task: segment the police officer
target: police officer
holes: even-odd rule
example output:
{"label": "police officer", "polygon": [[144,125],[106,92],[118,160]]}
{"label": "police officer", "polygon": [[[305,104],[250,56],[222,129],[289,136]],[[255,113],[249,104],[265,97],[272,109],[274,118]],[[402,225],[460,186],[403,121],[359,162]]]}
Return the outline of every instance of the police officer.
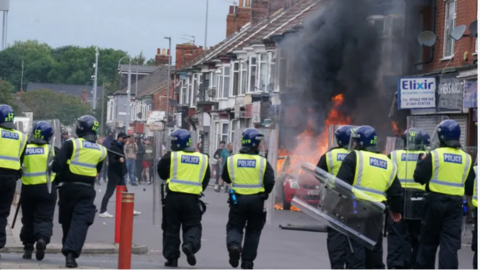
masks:
{"label": "police officer", "polygon": [[53,171],[60,174],[57,178],[59,193],[59,222],[62,226],[63,233],[62,244],[62,252],[66,258],[66,267],[71,268],[77,267],[76,259],[80,256],[86,237],[89,226],[93,224],[95,213],[95,208],[94,201],[96,193],[94,188],[96,175],[100,172],[105,158],[108,154],[106,148],[96,143],[99,124],[94,116],[84,115],[77,120],[76,133],[78,138],[65,142],[58,155],[54,158]]}
{"label": "police officer", "polygon": [[[241,265],[242,269],[253,269],[253,261],[255,260],[262,230],[266,221],[266,213],[264,209],[264,202],[273,189],[275,182],[273,169],[266,159],[259,155],[259,145],[265,136],[256,129],[250,128],[243,131],[241,140],[242,146],[239,153],[229,157],[223,169],[222,178],[226,183],[231,184],[230,197],[229,201],[230,205],[229,216],[227,226],[227,248],[229,252],[229,263],[234,268],[238,267],[240,256],[242,260]],[[245,228],[245,238],[243,242],[243,234]],[[244,245],[242,249],[242,241]]]}
{"label": "police officer", "polygon": [[[388,245],[387,266],[388,269],[409,269],[414,268],[418,249],[421,224],[421,220],[407,220],[403,219],[399,222],[394,222],[390,217],[388,220],[388,236],[387,241]],[[403,189],[406,189],[408,193],[424,192],[425,188],[421,184],[414,182],[413,177],[414,172],[419,155],[425,154],[425,147],[430,144],[428,135],[425,131],[415,128],[410,128],[403,133],[402,138],[404,146],[404,150],[396,150],[387,155],[398,167],[397,176]]]}
{"label": "police officer", "polygon": [[183,129],[175,130],[171,135],[171,147],[172,151],[167,152],[161,159],[158,164],[158,173],[161,179],[167,179],[167,193],[164,206],[162,227],[163,231],[163,254],[167,261],[164,266],[174,267],[178,267],[178,259],[180,256],[180,228],[182,225],[183,235],[183,241],[182,250],[185,254],[189,265],[194,266],[196,262],[195,254],[200,250],[202,230],[201,219],[202,213],[199,206],[199,198],[208,185],[210,175],[210,171],[208,159],[206,155],[197,152],[191,147],[192,142],[190,134],[187,130]]}
{"label": "police officer", "polygon": [[[478,177],[476,176],[475,175],[474,186],[472,201],[472,205],[476,208],[474,208],[474,229],[472,232],[473,236],[472,241],[472,245],[471,247],[474,252],[473,263],[473,268],[476,269],[478,268],[477,261],[477,248],[478,242],[477,238],[478,228],[478,217],[477,219],[478,213],[478,187],[477,182]],[[477,173],[477,164],[475,164],[474,169],[476,175]]]}
{"label": "police officer", "polygon": [[440,244],[439,263],[439,269],[458,269],[458,261],[457,252],[461,247],[461,239],[463,208],[463,194],[472,196],[475,175],[470,155],[461,150],[461,145],[459,141],[461,132],[460,127],[455,120],[445,120],[438,125],[436,130],[440,143],[439,147],[419,159],[414,174],[415,181],[426,186],[427,195],[420,238],[420,244],[417,257],[416,268],[422,269],[435,268],[435,260],[438,246]]}
{"label": "police officer", "polygon": [[[328,172],[333,175],[336,176],[339,170],[343,160],[349,152],[347,151],[353,127],[346,125],[348,126],[343,126],[336,130],[335,135],[337,143],[337,147],[332,148],[321,157],[317,165],[321,169]],[[331,267],[333,269],[343,269],[345,268],[347,252],[349,247],[346,236],[335,230],[329,227],[327,228],[327,246]],[[351,268],[347,264],[346,269]]]}
{"label": "police officer", "polygon": [[15,192],[17,179],[21,176],[21,165],[23,162],[27,139],[25,135],[19,131],[15,130],[15,126],[13,122],[15,117],[13,109],[9,105],[1,104],[0,107],[0,249],[4,247],[6,243],[6,233],[7,219],[9,215]]}
{"label": "police officer", "polygon": [[[354,130],[353,139],[353,148],[357,150],[351,152],[345,157],[337,174],[338,178],[353,186],[356,190],[360,190],[369,195],[369,198],[364,198],[358,193],[358,199],[372,200],[379,202],[386,203],[387,197],[390,201],[390,213],[394,221],[397,222],[401,220],[401,213],[403,209],[403,194],[400,183],[396,175],[397,169],[395,165],[387,156],[380,154],[377,148],[377,135],[375,129],[370,126],[360,126]],[[373,250],[365,249],[359,242],[354,239],[350,239],[352,245],[353,253],[348,248],[347,262],[351,268],[384,269],[383,256],[383,241],[381,231],[378,236],[378,240]],[[375,222],[375,225],[381,226],[382,218],[366,221],[368,222]]]}
{"label": "police officer", "polygon": [[[46,170],[49,153],[49,142],[54,133],[53,129],[49,123],[41,121],[34,126],[30,140],[26,147],[26,152],[23,164],[24,164],[22,179],[21,199],[22,221],[23,226],[20,234],[20,238],[24,246],[24,259],[31,259],[34,245],[36,242],[36,257],[38,261],[44,259],[46,245],[48,244],[53,233],[53,219],[57,195],[55,190],[49,194],[47,186]],[[55,188],[54,182],[52,182],[52,189]],[[56,176],[52,175],[52,180]]]}

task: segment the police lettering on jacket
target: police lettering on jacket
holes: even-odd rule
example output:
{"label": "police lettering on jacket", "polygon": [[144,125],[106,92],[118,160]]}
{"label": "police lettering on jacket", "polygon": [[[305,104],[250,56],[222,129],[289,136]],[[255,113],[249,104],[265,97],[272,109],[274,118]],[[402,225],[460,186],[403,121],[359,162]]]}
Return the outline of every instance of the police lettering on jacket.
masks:
{"label": "police lettering on jacket", "polygon": [[379,159],[371,157],[370,156],[369,164],[372,166],[380,168],[386,170],[388,166],[387,161],[386,161]]}
{"label": "police lettering on jacket", "polygon": [[337,161],[343,161],[344,159],[347,155],[347,153],[340,153],[338,154],[337,155]]}
{"label": "police lettering on jacket", "polygon": [[1,133],[1,137],[5,139],[19,140],[19,134],[17,133],[4,130],[2,130]]}
{"label": "police lettering on jacket", "polygon": [[256,166],[256,160],[251,160],[239,159],[237,162],[237,167],[240,168],[255,168]]}
{"label": "police lettering on jacket", "polygon": [[100,150],[100,147],[95,143],[87,141],[83,141],[83,146],[84,148],[88,148],[93,149]]}
{"label": "police lettering on jacket", "polygon": [[458,164],[462,164],[462,157],[461,155],[451,154],[444,153],[443,156],[445,162],[453,163]]}
{"label": "police lettering on jacket", "polygon": [[[413,153],[409,153],[408,156],[408,161],[416,161],[414,162],[418,161],[418,154]],[[403,153],[402,153],[401,157],[401,161],[407,161],[407,154]]]}
{"label": "police lettering on jacket", "polygon": [[26,151],[26,155],[43,155],[44,153],[44,148],[38,147],[34,147],[36,148],[27,148]]}
{"label": "police lettering on jacket", "polygon": [[199,157],[196,156],[182,155],[181,159],[181,163],[197,165],[199,164]]}

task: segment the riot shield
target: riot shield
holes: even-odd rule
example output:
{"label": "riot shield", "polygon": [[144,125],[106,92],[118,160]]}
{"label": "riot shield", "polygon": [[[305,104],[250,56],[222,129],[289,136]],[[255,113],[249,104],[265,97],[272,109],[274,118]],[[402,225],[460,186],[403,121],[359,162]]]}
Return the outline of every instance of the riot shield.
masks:
{"label": "riot shield", "polygon": [[164,131],[154,131],[153,141],[152,142],[154,146],[154,160],[152,165],[154,174],[152,186],[153,190],[153,201],[152,199],[153,205],[153,225],[158,227],[161,223],[160,217],[162,216],[161,209],[161,197],[160,195],[161,187],[164,181],[158,176],[157,169],[158,163],[162,156],[162,151],[163,139]]}
{"label": "riot shield", "polygon": [[322,222],[326,222],[328,226],[334,229],[350,238],[354,239],[367,248],[372,249],[375,245],[381,234],[383,226],[383,216],[386,206],[382,203],[374,201],[369,195],[337,178],[325,171],[309,163],[304,163],[301,168],[306,172],[312,175],[321,183],[319,190],[320,206],[309,203],[306,199],[309,194],[300,193],[294,197],[292,204],[310,216]]}
{"label": "riot shield", "polygon": [[48,151],[47,163],[46,170],[46,177],[48,192],[51,193],[52,187],[52,183],[54,176],[54,174],[52,168],[53,163],[54,159],[54,146],[56,141],[56,137],[54,135],[50,143]]}
{"label": "riot shield", "polygon": [[[268,153],[267,159],[275,173],[275,178],[276,180],[278,175],[277,172],[278,146],[278,130],[274,129],[275,130],[269,130],[269,134],[264,134],[268,139],[263,143],[267,146],[266,150]],[[265,208],[267,212],[267,224],[272,224],[275,207],[276,189],[274,188],[271,193],[265,204]],[[268,146],[266,143],[268,140]]]}
{"label": "riot shield", "polygon": [[[403,219],[408,220],[421,220],[423,216],[423,211],[425,203],[425,193],[424,189],[419,188],[420,186],[416,184],[413,178],[417,162],[419,158],[420,151],[424,146],[415,144],[415,132],[409,129],[407,133],[407,137],[405,141],[405,153],[402,153],[400,157],[392,157],[392,160],[396,161],[400,183],[404,189],[404,208]],[[402,160],[397,160],[399,158]]]}
{"label": "riot shield", "polygon": [[[59,120],[57,119],[50,119],[48,120],[43,120],[33,121],[31,130],[32,130],[34,125],[40,121],[44,121],[49,123],[52,127],[54,132],[54,135],[58,137],[61,137],[62,132],[61,131],[61,125]],[[53,146],[58,148],[59,150],[61,147],[61,140],[55,140],[55,143],[54,141]]]}
{"label": "riot shield", "polygon": [[349,152],[353,150],[354,150],[354,143],[355,139],[357,136],[354,132],[355,128],[351,133],[349,143],[348,150]]}

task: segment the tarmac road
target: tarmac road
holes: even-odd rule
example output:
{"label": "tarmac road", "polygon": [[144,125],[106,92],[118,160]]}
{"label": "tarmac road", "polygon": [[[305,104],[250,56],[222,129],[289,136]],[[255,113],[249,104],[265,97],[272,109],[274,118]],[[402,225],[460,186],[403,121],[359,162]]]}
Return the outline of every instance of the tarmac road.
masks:
{"label": "tarmac road", "polygon": [[[330,268],[326,246],[326,234],[322,233],[280,230],[278,224],[314,225],[319,223],[301,212],[295,212],[274,210],[272,224],[267,224],[262,234],[257,260],[255,262],[255,268]],[[207,204],[208,209],[202,220],[203,227],[202,248],[197,255],[197,268],[230,268],[226,248],[226,225],[228,213],[227,194],[214,192],[210,186],[206,191],[203,199]],[[161,230],[159,224],[155,227],[152,223],[153,193],[151,185],[133,187],[129,185],[128,190],[135,193],[135,209],[143,214],[134,218],[134,224],[133,243],[148,246],[150,253],[145,255],[133,255],[132,262],[132,268],[156,268],[163,267],[164,260],[161,252],[162,246]],[[115,219],[98,218],[98,214],[94,223],[90,228],[86,243],[114,243],[114,227]],[[118,258],[114,255],[102,256],[88,256],[84,255],[79,260],[80,265],[107,268],[116,268]],[[464,246],[459,252],[460,268],[472,268],[473,253],[469,247]],[[61,243],[62,232],[56,216],[52,243]],[[103,182],[101,186],[96,185],[97,193],[96,204],[99,209],[106,186]],[[46,262],[62,264],[64,259],[61,255],[48,255]],[[111,214],[115,214],[115,194],[110,201],[108,209]],[[3,259],[14,260],[19,255],[9,254],[3,254]],[[183,255],[179,260],[180,267],[188,267]],[[464,245],[471,241],[471,236],[467,232]],[[384,256],[386,256],[386,238],[384,245],[385,249]]]}

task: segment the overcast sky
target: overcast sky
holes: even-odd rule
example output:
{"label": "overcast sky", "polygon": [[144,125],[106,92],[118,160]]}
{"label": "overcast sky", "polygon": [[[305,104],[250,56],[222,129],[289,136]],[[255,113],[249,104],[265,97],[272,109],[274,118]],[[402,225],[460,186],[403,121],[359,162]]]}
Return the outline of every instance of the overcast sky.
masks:
{"label": "overcast sky", "polygon": [[[60,0],[10,0],[9,22],[8,29],[8,44],[21,40],[35,39],[46,43],[53,47],[69,45],[85,46],[96,45],[103,48],[111,48],[125,50],[132,56],[138,55],[142,50],[147,59],[154,57],[157,48],[168,48],[168,41],[163,38],[167,36],[172,36],[172,49],[176,48],[174,44],[188,42],[183,35],[195,36],[195,44],[203,46],[204,42],[206,0]],[[209,20],[207,46],[212,46],[224,39],[226,31],[226,17],[232,1],[222,0],[209,0]]]}

